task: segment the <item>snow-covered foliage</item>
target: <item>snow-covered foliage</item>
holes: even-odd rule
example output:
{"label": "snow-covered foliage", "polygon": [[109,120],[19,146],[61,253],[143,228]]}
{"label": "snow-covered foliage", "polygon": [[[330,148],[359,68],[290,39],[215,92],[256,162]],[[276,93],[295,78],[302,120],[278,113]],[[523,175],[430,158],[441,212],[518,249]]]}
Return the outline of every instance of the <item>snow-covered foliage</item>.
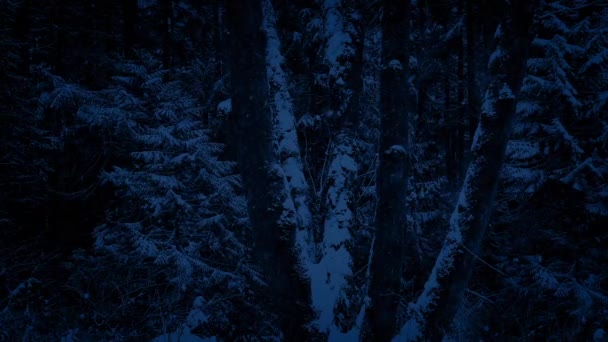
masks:
{"label": "snow-covered foliage", "polygon": [[[560,180],[549,180],[515,210],[497,215],[499,219],[495,234],[491,239],[492,244],[501,244],[506,240],[511,241],[505,249],[492,251],[487,260],[504,274],[492,271],[482,277],[497,277],[502,279],[498,288],[493,287],[482,295],[491,295],[496,299],[493,304],[501,313],[500,321],[490,321],[491,330],[500,324],[514,336],[526,332],[535,336],[550,334],[572,338],[579,336],[591,336],[590,332],[605,325],[605,311],[607,295],[598,281],[607,276],[603,266],[606,257],[600,252],[605,235],[598,229],[602,221],[586,213],[585,194]],[[550,312],[545,311],[546,302],[554,303]],[[515,325],[504,323],[512,321],[518,316],[519,322]],[[573,254],[578,257],[575,263],[572,258]]]}
{"label": "snow-covered foliage", "polygon": [[[606,171],[605,119],[595,111],[605,106],[601,98],[605,87],[606,65],[601,56],[601,50],[605,50],[605,8],[599,8],[587,13],[578,8],[592,8],[594,3],[575,1],[551,1],[546,3],[538,35],[534,41],[518,108],[518,116],[507,152],[508,161],[504,168],[503,194],[499,196],[496,208],[496,222],[490,244],[502,245],[508,241],[509,248],[500,250],[492,248],[489,258],[497,268],[506,273],[500,287],[492,287],[494,293],[483,291],[482,295],[495,295],[498,300],[493,305],[501,312],[502,322],[491,322],[490,329],[495,329],[495,324],[504,326],[504,331],[519,331],[513,335],[541,336],[550,334],[571,340],[581,336],[591,339],[590,332],[606,323],[593,317],[603,317],[606,294],[595,281],[606,276],[599,259],[592,261],[606,235],[597,229],[605,221],[606,211],[605,187]],[[546,302],[556,303],[549,314],[542,309]],[[518,316],[519,327],[503,324]],[[496,273],[483,274],[484,279],[495,277]],[[574,263],[574,259],[588,261]],[[510,309],[515,304],[518,309]]]}
{"label": "snow-covered foliage", "polygon": [[[194,93],[189,92],[182,78],[194,71],[185,67],[166,81],[152,73],[146,78],[146,72],[132,76],[141,77],[141,90],[144,94],[141,118],[132,129],[130,163],[124,167],[117,166],[103,175],[102,181],[115,189],[122,203],[109,213],[106,222],[95,230],[95,247],[99,255],[117,268],[112,272],[125,272],[122,276],[125,282],[122,286],[137,292],[137,299],[123,296],[123,313],[127,314],[136,308],[138,299],[158,306],[157,310],[172,314],[166,317],[159,316],[165,327],[174,328],[187,318],[174,314],[188,308],[189,303],[196,298],[203,318],[190,322],[189,329],[207,326],[208,333],[230,333],[225,327],[213,326],[227,319],[224,304],[214,298],[220,293],[209,294],[207,289],[222,287],[225,296],[243,295],[247,267],[242,258],[247,250],[234,233],[242,230],[246,221],[246,202],[238,192],[240,182],[233,163],[217,159],[223,147],[210,141],[208,134],[201,125],[201,115]],[[151,319],[147,323],[152,330],[162,322]],[[164,293],[157,303],[153,296],[160,291]],[[142,279],[135,275],[143,273],[150,275]],[[103,301],[117,299],[101,297],[95,299]],[[107,317],[112,321],[120,317]]]}
{"label": "snow-covered foliage", "polygon": [[[381,27],[386,1],[306,0],[242,2],[263,9],[265,49],[241,53],[266,58],[269,116],[273,122],[272,142],[277,163],[268,170],[274,184],[272,208],[284,213],[276,224],[296,232],[294,240],[272,251],[278,239],[260,234],[255,243],[247,214],[247,204],[235,160],[241,147],[235,135],[237,99],[232,93],[229,44],[238,36],[226,29],[228,1],[154,0],[94,2],[3,0],[0,16],[0,340],[53,341],[190,340],[194,341],[281,340],[280,322],[295,308],[272,300],[301,291],[295,306],[307,312],[293,322],[310,331],[312,340],[351,341],[366,339],[368,313],[372,307],[371,276],[389,268],[373,266],[374,228],[378,160],[386,153],[409,159],[406,227],[416,234],[420,266],[403,274],[395,323],[403,328],[396,340],[424,339],[425,315],[434,309],[458,258],[473,255],[476,266],[447,340],[605,340],[608,312],[606,234],[608,215],[608,6],[597,0],[546,0],[539,14],[522,92],[499,83],[483,104],[484,119],[494,120],[500,108],[495,101],[517,99],[517,114],[487,235],[479,251],[462,249],[471,217],[463,214],[477,199],[468,191],[457,192],[463,177],[460,167],[472,161],[466,145],[484,145],[491,136],[473,126],[482,101],[476,92],[485,89],[491,74],[513,55],[510,49],[491,50],[494,40],[512,32],[496,22],[509,4],[533,2],[524,0],[500,2],[457,1],[446,7],[444,2],[411,1],[409,35],[396,35],[416,55],[392,57],[382,66]],[[384,67],[417,74],[402,81],[416,92],[418,107],[409,117],[409,143],[380,148],[380,75]],[[268,292],[272,262],[254,269],[251,250],[278,256],[303,277],[303,289],[277,286]],[[472,169],[465,180],[471,186],[479,185],[478,169]],[[294,245],[300,254],[297,260],[290,257]],[[391,96],[407,96],[392,88]]]}
{"label": "snow-covered foliage", "polygon": [[[604,106],[602,85],[605,86],[606,60],[601,57],[606,45],[602,16],[603,8],[594,16],[587,16],[574,10],[580,2],[560,0],[548,2],[546,6],[547,15],[542,17],[540,34],[533,42],[532,55],[528,62],[529,75],[525,78],[522,90],[522,100],[518,105],[519,118],[515,125],[514,140],[509,147],[509,160],[506,167],[506,182],[511,185],[506,190],[515,193],[524,190],[530,194],[548,178],[566,179],[584,161],[592,158],[594,163],[599,163],[596,169],[601,172],[603,163],[596,156],[605,154],[605,147],[597,144],[604,131],[602,126],[592,124],[590,117]],[[597,177],[604,177],[595,173],[578,173],[571,181],[575,186],[596,193],[601,192]],[[552,160],[546,165],[539,167],[540,160]],[[590,74],[590,68],[594,69],[594,74]]]}
{"label": "snow-covered foliage", "polygon": [[[202,125],[197,90],[187,79],[205,64],[197,64],[170,71],[156,69],[153,57],[148,63],[136,64],[129,62],[116,65],[115,84],[108,89],[93,91],[67,81],[44,70],[40,72],[46,88],[39,101],[40,112],[54,117],[53,125],[62,125],[64,138],[73,130],[99,132],[102,141],[100,147],[106,154],[114,153],[113,167],[108,167],[101,177],[101,186],[114,192],[115,199],[102,224],[94,232],[94,255],[79,251],[72,261],[73,273],[65,284],[80,297],[81,305],[78,319],[62,326],[88,331],[98,338],[117,339],[159,335],[165,329],[196,329],[198,334],[228,336],[237,332],[241,335],[253,327],[225,325],[230,316],[248,308],[245,299],[250,282],[258,277],[247,262],[247,248],[240,240],[247,225],[246,202],[240,191],[240,178],[233,162],[219,160],[223,145],[209,141],[209,133]],[[24,295],[14,290],[15,299]]]}

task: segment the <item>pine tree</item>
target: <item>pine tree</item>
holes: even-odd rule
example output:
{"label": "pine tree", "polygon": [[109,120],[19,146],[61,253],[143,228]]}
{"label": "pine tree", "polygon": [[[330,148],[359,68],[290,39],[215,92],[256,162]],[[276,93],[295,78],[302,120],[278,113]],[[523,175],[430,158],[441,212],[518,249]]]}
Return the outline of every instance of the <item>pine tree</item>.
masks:
{"label": "pine tree", "polygon": [[[112,264],[119,268],[113,272],[126,272],[122,276],[127,287],[140,293],[135,298],[123,298],[123,315],[131,314],[143,304],[159,311],[160,317],[147,317],[144,330],[156,331],[161,324],[171,330],[183,324],[192,329],[205,327],[208,334],[231,336],[238,327],[227,328],[217,324],[234,314],[221,303],[217,303],[210,290],[222,288],[224,296],[241,295],[245,285],[247,272],[252,272],[242,260],[248,250],[237,237],[247,219],[245,199],[239,195],[240,178],[235,174],[235,163],[217,160],[223,146],[212,142],[201,124],[200,105],[184,83],[192,69],[184,68],[169,81],[163,81],[163,71],[150,74],[141,69],[135,76],[141,77],[140,86],[146,99],[130,99],[139,106],[130,110],[142,111],[130,129],[130,162],[127,167],[117,167],[103,176],[103,181],[113,186],[122,202],[108,216],[105,223],[95,230],[95,247],[103,257],[102,264]],[[122,317],[114,315],[106,324],[115,326]],[[104,111],[94,107],[88,114],[92,116]],[[118,300],[109,296],[93,300]],[[158,292],[164,293],[163,298],[154,298]],[[194,306],[188,315],[189,305]],[[143,286],[147,291],[137,290]]]}
{"label": "pine tree", "polygon": [[[602,135],[601,115],[592,109],[601,94],[595,86],[602,77],[602,64],[586,64],[597,56],[585,50],[598,43],[595,28],[601,26],[599,18],[601,11],[591,2],[552,1],[546,3],[540,22],[539,36],[534,41],[529,62],[529,74],[524,81],[514,134],[508,148],[503,193],[498,199],[497,214],[497,234],[492,240],[492,244],[509,246],[500,250],[493,248],[489,254],[500,268],[509,272],[505,279],[492,287],[503,298],[514,298],[527,304],[519,327],[506,325],[497,318],[490,323],[513,333],[562,336],[588,336],[603,323],[587,321],[587,317],[597,316],[604,296],[594,279],[604,273],[593,260],[603,235],[597,228],[605,217],[601,191],[605,168],[603,147],[596,144]],[[505,309],[510,305],[500,299],[496,304],[502,315],[521,318],[523,313]],[[542,303],[559,299],[560,305],[552,310],[559,319],[545,313]],[[585,267],[572,266],[572,259],[586,259]],[[584,65],[593,65],[597,74],[591,75]],[[591,296],[586,290],[590,290],[595,293]],[[529,275],[535,275],[532,282]]]}

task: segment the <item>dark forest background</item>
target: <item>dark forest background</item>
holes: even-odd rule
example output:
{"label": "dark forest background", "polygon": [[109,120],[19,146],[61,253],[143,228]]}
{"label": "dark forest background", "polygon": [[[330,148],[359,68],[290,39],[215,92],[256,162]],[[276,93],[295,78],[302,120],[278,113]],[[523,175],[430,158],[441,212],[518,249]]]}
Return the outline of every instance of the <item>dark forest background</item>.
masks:
{"label": "dark forest background", "polygon": [[287,340],[340,341],[437,340],[608,340],[608,6],[604,1],[582,0],[511,1],[471,0],[223,0],[0,0],[0,341],[111,341],[183,338],[228,341]]}

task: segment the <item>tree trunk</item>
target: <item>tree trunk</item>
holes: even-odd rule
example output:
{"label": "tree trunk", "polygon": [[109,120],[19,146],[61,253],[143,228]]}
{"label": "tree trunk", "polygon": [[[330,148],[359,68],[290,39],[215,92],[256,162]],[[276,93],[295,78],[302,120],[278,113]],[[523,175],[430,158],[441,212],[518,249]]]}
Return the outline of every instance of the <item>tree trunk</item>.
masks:
{"label": "tree trunk", "polygon": [[224,40],[225,27],[224,26],[224,6],[222,0],[215,0],[213,6],[213,23],[214,27],[213,40],[213,47],[218,57],[218,69],[220,77],[224,75],[224,68],[223,64],[224,58],[223,58],[226,48]]}
{"label": "tree trunk", "polygon": [[466,74],[467,102],[466,110],[469,116],[469,135],[472,139],[478,124],[480,103],[480,99],[478,87],[476,80],[477,59],[475,55],[476,53],[477,43],[475,28],[475,17],[473,13],[473,0],[465,0],[465,26],[466,48]]}
{"label": "tree trunk", "polygon": [[465,99],[465,69],[464,38],[461,38],[458,54],[457,71],[458,82],[457,87],[457,101],[456,124],[454,132],[455,142],[454,153],[456,164],[456,180],[455,184],[457,187],[461,185],[464,177],[463,174],[466,169],[465,152],[465,140],[466,124],[468,120],[466,111],[467,107]]}
{"label": "tree trunk", "polygon": [[309,320],[308,303],[309,288],[296,268],[298,264],[294,244],[296,228],[293,207],[289,208],[289,196],[286,191],[283,172],[276,159],[273,147],[273,122],[269,103],[265,53],[266,49],[266,37],[262,29],[262,5],[260,0],[228,1],[226,16],[230,42],[229,59],[233,95],[232,100],[232,120],[234,133],[232,140],[236,145],[244,188],[247,192],[249,218],[252,228],[253,247],[252,252],[254,262],[258,265],[262,275],[268,285],[268,289],[260,289],[263,295],[277,315],[284,339],[288,341],[306,339],[307,331],[303,325]]}
{"label": "tree trunk", "polygon": [[160,3],[161,16],[162,24],[161,22],[162,38],[162,56],[163,68],[167,69],[171,67],[172,63],[172,24],[173,19],[172,0],[161,0]]}
{"label": "tree trunk", "polygon": [[123,50],[126,57],[130,59],[135,58],[134,51],[134,46],[137,41],[136,29],[137,21],[138,9],[138,5],[137,0],[123,0]]}
{"label": "tree trunk", "polygon": [[446,176],[447,176],[448,184],[450,188],[456,184],[456,162],[454,152],[455,141],[453,132],[454,130],[454,117],[451,100],[451,87],[450,70],[449,66],[450,62],[450,55],[449,50],[445,56],[443,70],[444,74],[443,81],[444,103],[443,117],[442,138],[444,139]]}
{"label": "tree trunk", "polygon": [[343,334],[352,328],[357,304],[349,298],[350,288],[349,280],[353,273],[351,248],[353,239],[352,233],[356,228],[356,215],[354,206],[355,182],[359,169],[356,156],[356,144],[355,133],[360,121],[359,99],[362,89],[362,38],[354,28],[358,23],[358,3],[350,1],[327,1],[323,3],[325,47],[324,45],[323,62],[328,67],[327,88],[329,114],[325,118],[330,133],[323,137],[328,139],[329,146],[324,147],[326,162],[321,168],[324,173],[322,195],[324,213],[321,232],[317,235],[319,243],[315,262],[311,267],[311,284],[313,308],[319,315],[315,323],[319,330],[327,334],[330,341],[346,339]]}
{"label": "tree trunk", "polygon": [[417,260],[412,234],[407,230],[407,190],[410,148],[408,141],[408,118],[414,115],[417,109],[416,92],[412,75],[409,70],[410,50],[407,42],[409,34],[409,1],[384,0],[383,4],[384,8],[382,46],[383,69],[381,75],[380,99],[381,103],[381,127],[380,160],[377,172],[376,188],[378,197],[375,218],[375,238],[371,269],[370,295],[372,302],[368,312],[368,320],[371,337],[377,341],[389,341],[396,331],[396,320],[400,297],[401,279],[405,267],[407,276],[412,278]]}
{"label": "tree trunk", "polygon": [[53,67],[54,74],[62,74],[65,66],[64,60],[66,55],[66,34],[64,26],[65,26],[65,7],[62,1],[54,0],[56,1],[52,1],[53,4],[50,16],[50,20],[52,25],[54,44],[53,52],[51,54],[51,61],[50,63]]}
{"label": "tree trunk", "polygon": [[19,45],[19,72],[23,75],[29,74],[30,64],[30,48],[31,48],[29,35],[31,24],[31,0],[24,0],[19,6],[17,11],[15,23],[15,36]]}
{"label": "tree trunk", "polygon": [[268,82],[272,103],[273,120],[274,124],[273,131],[278,147],[278,162],[283,170],[289,199],[293,204],[297,229],[295,236],[295,244],[298,254],[298,264],[302,277],[308,278],[313,251],[312,224],[312,214],[309,207],[310,195],[311,193],[304,173],[297,133],[292,98],[289,92],[289,84],[286,71],[284,69],[285,61],[281,51],[281,45],[278,33],[276,29],[276,17],[271,0],[263,0],[264,29],[267,35],[266,59]]}
{"label": "tree trunk", "polygon": [[471,150],[472,160],[467,172],[457,205],[451,217],[449,230],[445,242],[423,291],[415,304],[410,305],[408,312],[408,320],[395,340],[402,341],[428,340],[439,341],[446,332],[450,330],[452,321],[463,297],[472,273],[475,257],[479,252],[489,219],[515,111],[516,95],[519,91],[524,76],[529,46],[532,38],[531,31],[534,12],[539,1],[512,0],[511,5],[502,21],[497,49],[490,58],[489,66],[492,77],[483,106],[479,124],[476,131]]}

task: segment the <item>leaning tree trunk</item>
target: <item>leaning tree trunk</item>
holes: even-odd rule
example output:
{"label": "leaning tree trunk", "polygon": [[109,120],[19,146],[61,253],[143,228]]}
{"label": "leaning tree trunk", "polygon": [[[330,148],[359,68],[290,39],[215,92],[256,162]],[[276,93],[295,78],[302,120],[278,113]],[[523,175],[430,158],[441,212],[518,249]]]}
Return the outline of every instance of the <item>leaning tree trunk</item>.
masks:
{"label": "leaning tree trunk", "polygon": [[263,0],[264,28],[267,35],[267,41],[266,56],[268,83],[273,106],[274,118],[274,136],[276,140],[278,151],[278,158],[285,175],[288,193],[293,201],[297,223],[296,244],[299,254],[299,262],[303,267],[303,272],[307,273],[312,253],[312,214],[309,206],[309,202],[311,193],[304,173],[297,133],[292,97],[289,91],[289,83],[286,70],[284,70],[285,61],[281,51],[281,43],[276,27],[276,17],[271,0]]}
{"label": "leaning tree trunk", "polygon": [[465,36],[466,42],[465,55],[467,68],[466,69],[466,88],[467,92],[466,109],[469,116],[469,132],[471,139],[473,136],[478,123],[480,103],[480,99],[476,77],[477,62],[476,55],[476,49],[479,48],[476,35],[478,34],[475,30],[478,26],[475,21],[476,20],[473,5],[474,0],[465,0]]}
{"label": "leaning tree trunk", "polygon": [[519,91],[524,74],[529,47],[532,37],[530,32],[534,13],[539,1],[513,0],[497,32],[498,42],[497,48],[490,58],[489,66],[492,79],[485,98],[480,119],[471,148],[472,160],[467,172],[457,205],[451,217],[449,230],[445,242],[423,291],[416,303],[409,306],[408,319],[395,341],[440,340],[445,333],[450,330],[454,316],[460,304],[472,273],[474,260],[479,251],[491,213],[495,194],[515,111],[516,95]]}
{"label": "leaning tree trunk", "polygon": [[226,21],[229,31],[230,49],[228,54],[231,71],[232,93],[232,106],[233,142],[237,148],[238,160],[244,187],[247,193],[248,209],[253,241],[252,256],[269,288],[260,289],[258,294],[264,302],[268,301],[272,310],[277,314],[284,340],[288,341],[306,339],[307,331],[304,325],[309,319],[309,288],[305,280],[300,276],[294,243],[296,224],[293,202],[286,190],[284,173],[276,158],[273,146],[273,123],[269,98],[266,67],[266,36],[262,28],[263,18],[261,0],[227,1]]}
{"label": "leaning tree trunk", "polygon": [[417,263],[416,251],[414,247],[412,232],[407,229],[407,191],[410,148],[408,141],[409,118],[414,116],[417,109],[417,102],[413,76],[409,67],[414,67],[407,37],[409,36],[409,1],[385,0],[383,4],[384,8],[382,46],[383,69],[381,75],[380,101],[381,105],[381,140],[376,184],[377,194],[377,204],[375,218],[375,238],[371,269],[370,295],[372,304],[367,313],[370,337],[377,341],[388,341],[395,334],[400,295],[402,274],[411,277]]}

